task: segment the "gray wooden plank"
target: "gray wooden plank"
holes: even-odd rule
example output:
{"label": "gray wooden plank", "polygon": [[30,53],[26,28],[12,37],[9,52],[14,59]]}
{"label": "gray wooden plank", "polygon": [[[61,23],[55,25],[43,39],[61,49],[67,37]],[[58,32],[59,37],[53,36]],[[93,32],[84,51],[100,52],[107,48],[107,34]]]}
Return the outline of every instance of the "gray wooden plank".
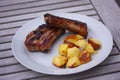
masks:
{"label": "gray wooden plank", "polygon": [[87,15],[97,20],[101,20],[100,19],[98,15]]}
{"label": "gray wooden plank", "polygon": [[115,72],[117,73],[113,73],[104,75],[93,77],[86,79],[82,79],[85,80],[120,80],[120,72]]}
{"label": "gray wooden plank", "polygon": [[[10,22],[14,22],[15,20],[15,22],[20,20],[28,18],[39,17],[41,14],[51,12],[70,12],[80,10],[90,9],[93,8],[91,5],[83,5],[85,6],[80,6],[67,8],[54,10],[42,12],[40,13],[41,12],[32,14],[27,14],[16,16],[8,17],[4,18],[0,18],[0,24],[5,24],[9,22],[10,24]],[[22,11],[18,11],[15,13],[19,13],[18,12],[20,13]],[[25,9],[24,12],[26,11]],[[49,7],[50,7],[50,6],[49,5]],[[32,10],[32,9],[31,8],[31,10]]]}
{"label": "gray wooden plank", "polygon": [[0,60],[1,58],[4,59],[2,58],[12,57],[13,55],[11,50],[6,50],[8,51],[1,51],[0,54]]}
{"label": "gray wooden plank", "polygon": [[[37,73],[33,71],[26,71],[27,69],[22,67],[21,64],[17,64],[16,63],[18,62],[13,59],[11,59],[15,57],[3,59],[0,60],[0,64],[1,62],[3,63],[1,64],[0,65],[4,66],[5,67],[0,67],[0,74],[5,74],[1,76],[0,75],[0,79],[7,79],[16,80],[33,78],[36,79],[34,80],[39,80],[41,79],[46,80],[50,79],[57,80],[57,79],[59,80],[63,79],[61,80],[71,79],[69,80],[74,79],[82,79],[87,77],[91,77],[93,76],[106,74],[111,73],[113,73],[117,71],[120,71],[120,64],[117,62],[119,62],[119,58],[118,53],[117,55],[111,56],[106,59],[105,62],[104,62],[99,66],[101,67],[98,67],[98,66],[88,71],[79,74],[78,72],[77,76],[75,73],[73,76],[71,75],[68,77],[64,76],[60,76],[60,78],[56,76],[48,76],[43,74]],[[12,20],[13,21],[9,20],[7,21],[2,23],[1,25],[5,26],[6,28],[10,28],[8,27],[6,26],[10,24],[12,24],[9,26],[13,27],[21,25],[25,22],[21,20],[28,19],[29,17],[22,18],[16,17],[17,16],[18,16],[20,15],[13,16],[15,17],[11,16],[11,17],[15,19]],[[12,29],[0,30],[3,32],[2,35],[14,34],[15,30],[16,31],[14,27],[13,29]],[[39,11],[36,13],[31,13],[32,15],[31,19],[32,18],[34,18],[39,16]],[[67,7],[68,12],[77,11],[79,11],[76,7],[75,10],[71,10],[75,8],[70,8],[69,10]],[[5,43],[4,45],[2,44],[0,47],[0,49],[7,49],[2,47],[9,45],[9,43]],[[59,11],[62,12],[67,12],[66,10],[60,9],[59,8],[58,13]],[[2,57],[0,58],[4,58],[9,56],[11,55],[2,55]],[[2,37],[4,41],[5,38],[6,39],[12,39],[8,37]],[[22,15],[29,15],[29,12],[28,14],[20,13]],[[11,31],[8,34],[4,32],[5,31],[7,32],[9,30]],[[112,53],[116,51],[116,52],[118,51],[115,46],[115,51],[112,52]],[[81,9],[80,13],[81,12],[82,15],[82,12],[81,11],[84,10],[86,9],[82,9]],[[41,77],[39,78],[35,78],[33,77]],[[89,14],[89,11],[88,13],[86,12],[86,14]],[[7,19],[12,19],[8,17]],[[34,14],[38,14],[37,16]],[[1,29],[5,29],[3,28],[5,27],[1,28]],[[106,65],[105,66],[101,66],[102,65]],[[88,9],[90,8],[86,8],[87,11],[87,9]],[[56,9],[55,12],[57,12],[57,11]],[[14,18],[18,18],[19,19],[16,19]],[[3,52],[5,52],[6,51],[1,51]],[[17,65],[11,65],[14,64],[15,64]],[[84,11],[83,14],[85,14]],[[21,16],[21,17],[25,17],[23,16]],[[102,78],[100,77],[99,77],[100,79]],[[97,17],[99,18],[98,15]],[[24,20],[27,21],[29,20]],[[11,46],[7,47],[8,48]],[[110,64],[108,65],[105,64]],[[114,67],[115,69],[112,68]],[[8,40],[5,41],[6,42]],[[5,42],[1,42],[3,43]],[[9,53],[11,53],[10,51]],[[22,21],[19,21],[20,20]],[[17,24],[18,23],[20,24]],[[2,53],[3,54],[5,53]],[[8,65],[10,66],[7,66]],[[3,72],[4,71],[6,72]],[[61,78],[62,77],[64,78]],[[1,54],[1,52],[0,53]]]}
{"label": "gray wooden plank", "polygon": [[29,69],[25,67],[20,64],[16,64],[16,65],[7,66],[3,67],[0,68],[0,76],[3,75],[5,75],[18,72],[26,71],[30,70]]}
{"label": "gray wooden plank", "polygon": [[13,35],[11,36],[0,37],[0,45],[2,43],[11,42],[13,37]]}
{"label": "gray wooden plank", "polygon": [[11,47],[11,43],[3,43],[5,44],[0,44],[0,51],[7,50],[5,49],[10,49]]}
{"label": "gray wooden plank", "polygon": [[[20,22],[15,22],[2,24],[1,25],[0,29],[4,29],[17,27],[21,26],[30,20],[32,19],[30,18],[31,19],[24,20],[18,21]],[[71,13],[76,13],[86,15],[90,15],[96,14],[95,10],[86,10],[88,11],[84,10],[86,11],[81,11],[73,12]],[[97,16],[94,17],[94,15],[93,18],[99,19],[99,17]],[[35,13],[35,15],[36,15],[36,14]],[[40,16],[40,15],[39,14],[39,16]],[[34,18],[34,17],[33,16],[33,18]],[[92,17],[92,16],[91,16],[91,17]]]}
{"label": "gray wooden plank", "polygon": [[[80,6],[90,4],[88,0],[81,0],[79,1],[68,2],[66,3],[57,4],[51,5],[53,4],[44,6],[40,7],[42,6],[28,8],[18,9],[19,10],[15,9],[17,10],[12,10],[8,7],[8,9],[10,9],[9,11],[3,12],[0,13],[1,17],[3,17],[8,16],[6,17],[10,16],[14,16],[20,14],[18,15],[30,13],[40,12],[52,10],[65,8],[75,6]],[[19,12],[19,13],[18,14],[18,12]]]}
{"label": "gray wooden plank", "polygon": [[67,80],[65,79],[70,80],[81,80],[85,78],[95,76],[109,73],[113,72],[120,71],[120,63],[116,63],[118,64],[104,66],[100,67],[95,67],[87,71],[80,73],[68,75],[56,76],[48,76],[36,78],[30,79],[31,80],[50,80],[48,79],[57,80]]}
{"label": "gray wooden plank", "polygon": [[[4,61],[2,61],[4,63],[3,66],[5,66],[5,67],[2,67],[0,68],[0,74],[6,74],[11,72],[11,73],[17,72],[19,70],[20,71],[22,70],[23,71],[23,70],[27,70],[24,67],[21,67],[21,64],[17,64],[17,65],[5,66],[5,65],[10,65],[10,64],[13,64],[13,61],[12,62],[9,62],[9,64],[8,63],[4,63]],[[102,65],[102,66],[107,64],[117,63],[120,62],[120,55],[118,56],[118,55],[117,56],[111,56],[107,58],[102,64],[99,65],[100,66]],[[8,60],[11,60],[12,58],[8,58]],[[15,64],[16,64],[16,61],[15,61]],[[13,70],[12,67],[14,67]],[[18,68],[21,68],[21,69],[18,69]],[[5,72],[3,72],[5,70]],[[7,59],[7,58],[6,58]],[[4,59],[5,60],[5,59]],[[20,66],[20,67],[19,66]],[[22,68],[23,68],[23,69]]]}
{"label": "gray wooden plank", "polygon": [[0,36],[6,35],[13,34],[19,29],[17,28],[12,28],[12,29],[0,30]]}
{"label": "gray wooden plank", "polygon": [[[96,67],[92,69],[82,73],[74,74],[72,77],[77,78],[79,77],[81,78],[86,77],[98,75],[105,73],[113,72],[119,70],[120,70],[120,63],[117,62],[120,62],[120,56],[110,56],[112,57],[108,57],[108,61],[106,60],[108,63],[109,61],[109,65],[98,67]],[[20,80],[18,79],[31,78],[31,77],[32,76],[28,76],[20,77],[16,76],[15,74],[21,74],[18,76],[22,76],[22,73],[24,72],[20,72],[16,73],[17,71],[21,71],[28,70],[26,69],[20,65],[12,65],[10,66],[2,67],[0,70],[1,74],[6,74],[12,72],[10,73],[14,73],[12,74],[4,75],[4,78],[6,76],[10,76],[12,80],[13,79],[15,78],[13,77],[19,77],[16,79]],[[14,63],[14,58],[8,58],[10,59],[6,59],[2,60],[2,65],[5,65],[3,66],[16,63],[16,60]],[[70,77],[64,76],[64,78],[60,78],[63,80],[71,78],[71,77]],[[53,79],[53,80],[57,77],[53,76],[50,76],[46,78],[45,79],[45,80],[49,78],[49,77],[51,78],[52,77]],[[6,71],[5,72],[1,72],[3,68],[3,71],[5,68]],[[37,76],[35,75],[33,76],[32,77],[38,77],[38,74]],[[113,63],[118,63],[116,64],[111,64]],[[115,68],[117,69],[113,69],[113,67]],[[105,64],[106,63],[102,64],[105,65]],[[27,75],[28,75],[28,73],[26,74]],[[33,74],[29,74],[30,75],[31,75]],[[0,62],[1,64],[1,60]],[[78,75],[80,74],[80,76]],[[44,78],[42,79],[44,80]],[[18,69],[19,68],[21,69]]]}
{"label": "gray wooden plank", "polygon": [[5,80],[3,79],[8,80],[21,80],[22,79],[36,77],[41,76],[45,76],[45,74],[38,73],[33,71],[27,71],[23,72],[20,72],[6,75],[0,76],[0,80]]}
{"label": "gray wooden plank", "polygon": [[[3,6],[3,7],[0,7],[0,12],[4,11],[3,12],[8,10],[9,11],[9,10],[18,10],[18,9],[32,8],[32,7],[42,7],[46,5],[62,4],[61,3],[63,4],[66,3],[66,2],[69,3],[69,2],[72,3],[73,1],[72,0],[49,0],[49,1],[48,0],[44,0],[44,1],[37,1],[37,2],[26,3],[26,4],[18,4],[19,5]],[[83,0],[83,1],[80,1],[83,5],[85,2],[89,2],[89,0]],[[74,2],[77,1],[77,0],[74,1]],[[42,3],[42,4],[41,4]],[[74,4],[75,4],[75,3]]]}
{"label": "gray wooden plank", "polygon": [[21,26],[30,20],[22,20],[24,21],[15,22],[3,24],[1,24],[0,30],[8,28],[16,27],[17,26]]}
{"label": "gray wooden plank", "polygon": [[120,62],[120,55],[116,55],[114,56],[110,56],[102,62],[99,66],[104,65],[108,65],[114,63]]}
{"label": "gray wooden plank", "polygon": [[93,9],[89,9],[89,10],[77,11],[71,13],[76,13],[86,15],[97,14],[95,10]]}
{"label": "gray wooden plank", "polygon": [[119,53],[118,49],[115,47],[113,47],[111,52],[110,55],[118,55]]}
{"label": "gray wooden plank", "polygon": [[18,64],[18,61],[13,57],[10,58],[0,59],[0,67],[9,66],[9,65]]}
{"label": "gray wooden plank", "polygon": [[[0,26],[1,32],[0,30],[1,35],[2,35],[9,34],[5,32],[9,30],[8,29],[10,29],[9,31],[10,33],[10,30],[13,30],[19,28],[23,26],[21,25],[23,25],[27,22],[31,20],[26,20],[24,21],[15,22],[11,23],[1,24],[1,28]],[[99,15],[93,15],[94,16],[89,16],[93,18],[94,18],[98,20],[101,19],[97,16]],[[92,12],[90,15],[90,13],[86,13],[82,12],[82,14],[87,15],[85,14],[89,15],[87,16],[92,15]],[[80,13],[80,12],[79,11],[79,13]],[[8,25],[9,25],[9,26],[8,27]],[[3,29],[5,30],[2,30]],[[11,31],[12,32],[14,31]],[[6,34],[4,34],[4,33],[5,33]]]}
{"label": "gray wooden plank", "polygon": [[[2,60],[0,60],[0,62],[1,63],[0,66],[5,66],[5,65],[15,64],[16,63],[16,60],[14,61],[13,57],[12,58],[8,58],[8,59],[2,59]],[[105,62],[102,64],[101,65],[117,62],[119,61],[119,58],[120,56],[117,55],[117,56],[113,56],[108,58],[107,60],[105,60]],[[0,52],[1,58],[4,58],[4,57],[9,57],[9,56],[12,56],[11,51],[7,51],[7,52],[6,51]],[[3,49],[10,48],[10,43],[2,44],[2,45],[0,45],[1,48],[0,49],[4,50]],[[116,48],[113,48],[115,54],[115,51],[118,52],[118,51],[116,51],[117,49]],[[9,62],[9,61],[11,61],[11,59],[12,59],[12,62]],[[6,46],[8,46],[6,47]],[[7,52],[9,52],[7,53]],[[6,62],[8,62],[6,63]],[[10,63],[8,64],[8,63]],[[114,49],[115,49],[115,50]],[[8,53],[9,53],[9,54]],[[3,54],[4,54],[4,55]]]}
{"label": "gray wooden plank", "polygon": [[38,0],[28,0],[30,1],[26,0],[3,0],[1,1],[0,2],[0,6],[3,6],[16,4],[21,3],[29,2],[32,1],[30,2],[36,1]]}
{"label": "gray wooden plank", "polygon": [[119,38],[120,34],[120,30],[119,32],[120,28],[120,9],[116,4],[114,0],[92,0],[92,2],[98,12],[101,17],[103,21],[112,33],[113,36],[115,41],[119,48],[120,50],[120,36]]}
{"label": "gray wooden plank", "polygon": [[[18,31],[18,28],[11,28],[13,29],[1,30],[0,32],[0,36],[4,35],[13,34],[14,34],[17,29]],[[99,19],[99,18],[96,14],[95,16],[91,16],[94,18]],[[23,18],[25,18],[24,16]],[[18,19],[17,17],[16,19]],[[8,27],[9,27],[9,26],[8,25]],[[7,32],[7,33],[6,34],[6,32]]]}

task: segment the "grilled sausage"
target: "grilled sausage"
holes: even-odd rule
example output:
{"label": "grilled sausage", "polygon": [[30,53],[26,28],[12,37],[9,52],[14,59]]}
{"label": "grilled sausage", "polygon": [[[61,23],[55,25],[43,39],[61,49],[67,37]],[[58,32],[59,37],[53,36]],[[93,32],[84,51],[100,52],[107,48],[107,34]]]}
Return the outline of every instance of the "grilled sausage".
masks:
{"label": "grilled sausage", "polygon": [[56,16],[52,15],[47,13],[47,14],[44,15],[44,18],[47,25],[54,27],[56,27],[70,31],[81,35],[86,38],[87,34],[88,34],[87,29],[87,24],[76,20],[73,20],[69,19]]}

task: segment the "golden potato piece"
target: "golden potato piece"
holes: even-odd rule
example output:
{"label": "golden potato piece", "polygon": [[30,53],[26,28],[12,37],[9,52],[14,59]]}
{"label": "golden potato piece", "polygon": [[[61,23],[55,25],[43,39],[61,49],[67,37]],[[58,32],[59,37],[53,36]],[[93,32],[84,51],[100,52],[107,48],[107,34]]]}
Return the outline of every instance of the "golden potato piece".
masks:
{"label": "golden potato piece", "polygon": [[76,34],[76,37],[79,39],[85,39],[83,36]]}
{"label": "golden potato piece", "polygon": [[68,68],[73,68],[79,66],[81,63],[78,57],[73,57],[69,59],[66,65]]}
{"label": "golden potato piece", "polygon": [[72,34],[67,36],[64,38],[64,41],[66,41],[70,39],[77,40],[84,39],[84,37],[80,35],[76,34]]}
{"label": "golden potato piece", "polygon": [[69,39],[65,41],[71,43],[75,45],[75,42],[78,40],[73,39]]}
{"label": "golden potato piece", "polygon": [[82,64],[89,62],[91,59],[91,54],[85,50],[81,52],[79,56],[79,59]]}
{"label": "golden potato piece", "polygon": [[80,51],[77,47],[72,47],[74,48],[68,48],[67,51],[67,57],[70,58],[77,56],[78,58]]}
{"label": "golden potato piece", "polygon": [[[87,43],[87,41],[80,35],[76,35],[78,34],[74,35],[69,35],[64,39],[64,43],[67,43],[65,42],[70,43],[72,44],[73,47],[73,45],[80,48],[80,49],[84,49]],[[71,45],[70,44],[70,46],[71,46]]]}
{"label": "golden potato piece", "polygon": [[82,50],[86,47],[87,43],[87,41],[83,39],[76,41],[73,43],[78,46],[80,49],[81,50]]}
{"label": "golden potato piece", "polygon": [[77,47],[79,46],[73,45],[75,44],[65,41],[64,40],[64,44],[68,44],[68,48]]}
{"label": "golden potato piece", "polygon": [[62,44],[58,47],[58,51],[60,55],[67,56],[67,54],[68,44]]}
{"label": "golden potato piece", "polygon": [[101,42],[91,37],[91,38],[88,39],[88,43],[90,43],[94,49],[95,50],[99,50],[101,47]]}
{"label": "golden potato piece", "polygon": [[56,66],[56,67],[60,67],[60,68],[65,66],[65,65],[67,62],[67,57],[59,55],[60,56],[55,56],[52,61],[52,64]]}
{"label": "golden potato piece", "polygon": [[88,43],[85,48],[85,50],[92,54],[95,52],[94,49],[91,44]]}

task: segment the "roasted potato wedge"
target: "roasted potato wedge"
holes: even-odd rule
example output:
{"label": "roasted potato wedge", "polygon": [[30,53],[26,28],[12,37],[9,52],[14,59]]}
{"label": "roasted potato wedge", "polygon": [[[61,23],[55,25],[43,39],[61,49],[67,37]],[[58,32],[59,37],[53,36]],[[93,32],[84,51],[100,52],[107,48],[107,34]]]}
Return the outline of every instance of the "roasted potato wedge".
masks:
{"label": "roasted potato wedge", "polygon": [[61,44],[60,46],[59,44],[58,50],[59,54],[64,56],[68,56],[67,55],[68,44]]}
{"label": "roasted potato wedge", "polygon": [[81,52],[79,56],[79,59],[82,64],[89,62],[91,59],[91,54],[85,50]]}
{"label": "roasted potato wedge", "polygon": [[88,39],[88,43],[90,43],[94,49],[95,50],[99,50],[101,47],[101,42],[91,37],[91,38]]}
{"label": "roasted potato wedge", "polygon": [[66,65],[67,65],[68,68],[73,68],[79,66],[81,63],[78,57],[73,57],[69,59]]}
{"label": "roasted potato wedge", "polygon": [[76,47],[72,47],[74,48],[68,48],[67,51],[67,57],[70,58],[77,56],[79,56],[80,50]]}
{"label": "roasted potato wedge", "polygon": [[55,56],[52,61],[52,64],[56,66],[56,67],[60,67],[60,68],[65,66],[65,64],[66,64],[68,59],[67,58],[67,57],[59,55],[60,56]]}
{"label": "roasted potato wedge", "polygon": [[95,51],[91,44],[88,43],[84,50],[85,50],[90,53],[93,54]]}

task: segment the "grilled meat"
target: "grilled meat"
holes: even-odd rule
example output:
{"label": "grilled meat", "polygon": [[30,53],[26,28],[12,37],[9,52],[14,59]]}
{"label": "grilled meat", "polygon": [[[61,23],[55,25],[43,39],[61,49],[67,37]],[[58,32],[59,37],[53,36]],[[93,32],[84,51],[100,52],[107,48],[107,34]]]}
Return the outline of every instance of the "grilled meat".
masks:
{"label": "grilled meat", "polygon": [[28,34],[26,38],[25,43],[26,46],[29,51],[42,51],[43,52],[48,50],[52,47],[51,46],[56,38],[57,38],[65,32],[65,30],[57,28],[54,28],[44,24],[42,25],[41,25],[35,30],[34,30]]}
{"label": "grilled meat", "polygon": [[86,37],[88,33],[87,30],[87,24],[79,21],[69,19],[56,16],[52,15],[47,13],[47,14],[44,15],[44,18],[47,25],[54,27],[56,27],[70,31],[81,35],[84,37]]}

